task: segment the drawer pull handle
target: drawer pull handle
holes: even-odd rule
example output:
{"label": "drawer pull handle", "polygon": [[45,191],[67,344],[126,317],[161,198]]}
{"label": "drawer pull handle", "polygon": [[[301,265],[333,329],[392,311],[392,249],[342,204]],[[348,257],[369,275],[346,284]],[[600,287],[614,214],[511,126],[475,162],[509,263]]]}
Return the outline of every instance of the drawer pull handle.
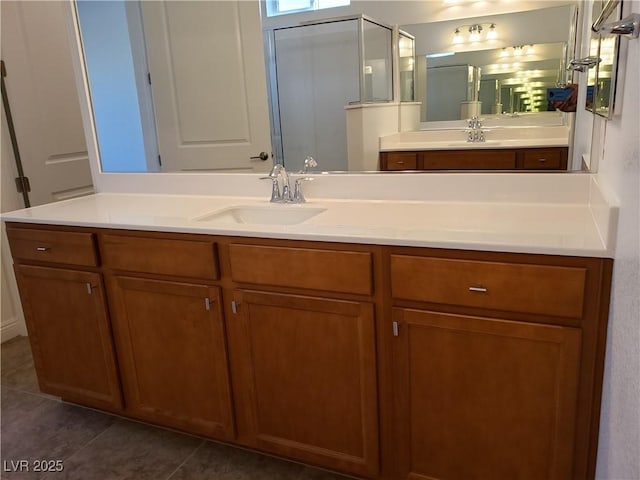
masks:
{"label": "drawer pull handle", "polygon": [[488,291],[486,287],[482,287],[470,286],[468,291],[482,293],[487,293],[487,291]]}
{"label": "drawer pull handle", "polygon": [[400,160],[396,162],[398,165],[404,165],[405,163],[404,161]]}
{"label": "drawer pull handle", "polygon": [[547,162],[547,159],[545,158],[539,158],[538,161],[542,163]]}
{"label": "drawer pull handle", "polygon": [[50,251],[52,249],[49,247],[45,247],[39,246],[41,247],[36,247],[36,250],[42,252]]}

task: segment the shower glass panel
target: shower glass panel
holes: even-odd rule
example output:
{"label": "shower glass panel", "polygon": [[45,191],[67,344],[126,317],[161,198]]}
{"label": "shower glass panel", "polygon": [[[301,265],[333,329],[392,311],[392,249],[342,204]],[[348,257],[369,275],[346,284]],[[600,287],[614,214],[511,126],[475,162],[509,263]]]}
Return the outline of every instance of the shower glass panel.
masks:
{"label": "shower glass panel", "polygon": [[285,164],[289,169],[298,170],[302,168],[305,157],[311,155],[318,159],[323,170],[345,170],[347,166],[347,148],[345,106],[359,98],[358,37],[357,20],[352,20],[283,29],[274,31],[275,43],[275,57],[282,151]]}
{"label": "shower glass panel", "polygon": [[415,99],[414,87],[415,79],[415,40],[413,36],[403,31],[399,31],[398,42],[399,75],[400,87],[400,102],[413,102]]}
{"label": "shower glass panel", "polygon": [[363,21],[363,40],[364,74],[363,90],[361,93],[361,101],[364,103],[391,101],[393,92],[392,77],[392,30],[371,21],[365,18]]}
{"label": "shower glass panel", "polygon": [[275,29],[268,34],[269,44],[269,64],[271,105],[274,130],[272,134],[276,160],[294,172],[302,169],[305,156],[315,156],[322,171],[347,170],[347,142],[345,106],[367,102],[390,101],[392,96],[391,28],[384,27],[359,16],[320,21],[309,24]]}

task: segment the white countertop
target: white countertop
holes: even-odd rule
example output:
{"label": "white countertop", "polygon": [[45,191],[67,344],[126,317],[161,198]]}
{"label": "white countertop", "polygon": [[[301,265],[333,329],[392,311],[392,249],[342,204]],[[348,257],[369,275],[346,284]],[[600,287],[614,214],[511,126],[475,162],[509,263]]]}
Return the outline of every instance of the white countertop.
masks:
{"label": "white countertop", "polygon": [[[604,257],[613,257],[613,237],[617,208],[599,200],[596,205],[589,201],[550,203],[537,202],[445,200],[441,201],[409,200],[388,200],[313,199],[302,205],[285,205],[271,204],[263,197],[210,196],[154,194],[103,193],[2,214],[3,221],[45,224],[254,237],[461,249],[506,252]],[[238,224],[227,220],[205,221],[197,220],[215,212],[237,205],[281,209],[324,208],[324,212],[296,225]]]}
{"label": "white countertop", "polygon": [[480,128],[484,132],[485,142],[466,142],[467,129],[427,130],[397,133],[380,138],[380,151],[440,150],[496,149],[560,147],[569,147],[569,128],[565,126],[535,126],[533,127],[510,127]]}

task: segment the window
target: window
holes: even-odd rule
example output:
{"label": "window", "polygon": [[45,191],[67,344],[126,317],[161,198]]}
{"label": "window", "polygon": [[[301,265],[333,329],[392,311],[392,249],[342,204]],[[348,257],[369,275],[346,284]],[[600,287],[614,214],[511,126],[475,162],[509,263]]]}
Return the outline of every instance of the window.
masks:
{"label": "window", "polygon": [[350,5],[350,0],[266,0],[266,9],[268,17],[272,16],[318,10]]}

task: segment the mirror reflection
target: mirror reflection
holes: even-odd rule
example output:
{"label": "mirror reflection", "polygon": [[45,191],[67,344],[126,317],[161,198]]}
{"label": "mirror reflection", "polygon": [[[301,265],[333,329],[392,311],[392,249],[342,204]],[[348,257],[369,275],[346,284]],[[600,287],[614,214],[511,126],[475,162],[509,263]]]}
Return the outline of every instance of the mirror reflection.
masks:
{"label": "mirror reflection", "polygon": [[527,113],[536,113],[556,110],[547,100],[547,89],[557,87],[564,72],[562,66],[566,44],[561,43],[522,45],[477,51],[426,55],[426,99],[422,112],[422,121],[440,121],[466,119],[474,115],[482,116]]}
{"label": "mirror reflection", "polygon": [[[313,26],[300,25],[299,14],[281,15],[276,22],[261,18],[258,1],[176,1],[152,2],[79,0],[77,10],[102,166],[104,172],[170,172],[181,171],[269,172],[274,162],[284,162],[288,169],[299,170],[306,155],[315,156],[322,170],[377,170],[375,164],[351,161],[354,145],[364,142],[361,131],[344,119],[361,116],[368,107],[388,106],[386,113],[379,110],[379,137],[408,130],[432,129],[464,129],[466,119],[476,116],[499,119],[502,126],[567,125],[566,116],[554,112],[540,120],[551,108],[546,100],[546,90],[563,83],[568,36],[574,16],[572,5],[466,18],[460,7],[444,21],[402,25],[392,33],[401,9],[435,8],[431,3],[364,1],[315,14]],[[400,102],[419,110],[416,121],[406,121]],[[350,13],[355,27],[348,26],[343,17],[327,22],[335,13]],[[362,154],[377,156],[367,145],[359,145]],[[456,29],[469,37],[456,40]],[[351,71],[349,81],[339,76]],[[392,45],[399,46],[393,60]]]}
{"label": "mirror reflection", "polygon": [[[585,105],[586,109],[605,118],[610,118],[613,110],[615,95],[615,89],[611,89],[611,84],[615,85],[615,76],[617,72],[617,62],[620,38],[619,36],[605,33],[599,34],[591,32],[590,49],[589,55],[600,60],[593,68],[589,69],[588,81],[589,91]],[[605,1],[597,1],[593,3],[592,19],[597,19],[603,9]],[[603,22],[608,23],[620,18],[622,9],[618,6]]]}

